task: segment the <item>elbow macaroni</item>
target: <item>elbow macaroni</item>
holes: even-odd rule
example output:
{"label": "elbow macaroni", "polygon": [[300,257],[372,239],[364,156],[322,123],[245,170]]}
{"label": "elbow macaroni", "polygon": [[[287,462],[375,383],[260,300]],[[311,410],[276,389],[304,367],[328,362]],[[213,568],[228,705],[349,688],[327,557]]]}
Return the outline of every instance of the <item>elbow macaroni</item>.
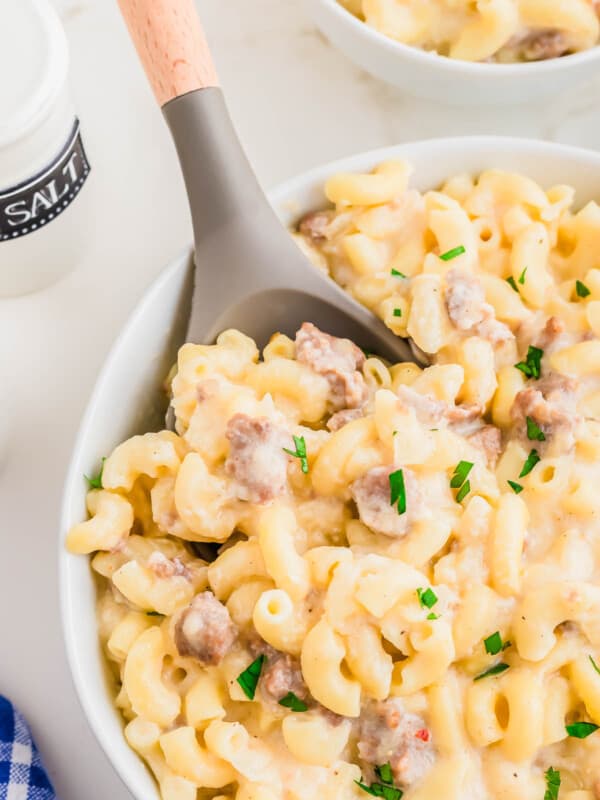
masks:
{"label": "elbow macaroni", "polygon": [[358,0],[337,0],[348,10],[371,27],[397,41],[457,59],[474,62],[494,61],[502,63],[507,62],[534,61],[562,56],[591,48],[598,44],[600,29],[596,7],[593,0],[481,0],[472,3],[467,0]]}
{"label": "elbow macaroni", "polygon": [[[409,335],[432,363],[426,367],[363,356],[345,341],[315,338],[303,352],[299,342],[277,333],[260,356],[253,342],[238,332],[224,332],[213,346],[184,345],[171,384],[178,431],[137,435],[113,450],[87,497],[88,519],[72,527],[66,542],[71,552],[91,556],[99,587],[99,632],[115,684],[115,702],[126,720],[125,738],[154,772],[163,800],[315,800],[359,800],[387,762],[405,800],[543,800],[547,769],[564,770],[560,799],[591,800],[600,796],[600,732],[580,742],[566,728],[578,720],[600,726],[600,418],[600,268],[600,210],[593,204],[573,212],[573,193],[564,185],[545,190],[526,177],[490,170],[477,179],[459,175],[435,193],[411,190],[409,165],[389,161],[368,175],[339,175],[327,182],[326,195],[335,207],[306,218],[298,234],[306,251],[399,335]],[[491,0],[474,4],[448,45],[454,57],[494,57],[526,17],[528,26],[549,25],[545,3]],[[352,7],[417,43],[427,32],[435,2],[416,4],[363,0]],[[561,4],[561,26],[584,43],[587,3]]]}

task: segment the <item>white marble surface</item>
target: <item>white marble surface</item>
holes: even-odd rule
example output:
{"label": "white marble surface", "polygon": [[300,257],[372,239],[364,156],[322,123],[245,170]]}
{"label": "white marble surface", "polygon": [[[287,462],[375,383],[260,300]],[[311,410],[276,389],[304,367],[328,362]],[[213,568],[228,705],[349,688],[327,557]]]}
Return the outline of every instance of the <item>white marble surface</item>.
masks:
{"label": "white marble surface", "polygon": [[[72,79],[94,174],[87,189],[96,195],[96,227],[85,259],[77,271],[55,287],[33,296],[0,302],[0,430],[7,429],[0,466],[0,691],[17,701],[31,722],[61,800],[124,800],[129,797],[90,734],[72,688],[63,649],[58,607],[57,572],[57,521],[62,482],[80,416],[107,349],[144,288],[190,237],[185,198],[170,140],[121,26],[114,0],[56,0],[72,45]],[[313,165],[361,150],[419,138],[470,133],[493,133],[537,137],[600,148],[600,80],[557,99],[554,105],[483,111],[450,108],[406,98],[365,75],[327,45],[306,16],[300,0],[199,0],[234,118],[249,156],[266,188]]]}

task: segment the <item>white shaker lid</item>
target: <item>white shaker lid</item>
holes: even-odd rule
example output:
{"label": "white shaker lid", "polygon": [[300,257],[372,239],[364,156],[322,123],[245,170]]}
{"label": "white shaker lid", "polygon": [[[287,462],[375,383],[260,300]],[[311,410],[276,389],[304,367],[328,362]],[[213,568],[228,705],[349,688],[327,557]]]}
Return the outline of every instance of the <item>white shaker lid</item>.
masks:
{"label": "white shaker lid", "polygon": [[65,34],[57,14],[49,0],[0,0],[0,102],[0,149],[19,139],[39,124],[49,112],[65,84],[68,67],[68,47]]}

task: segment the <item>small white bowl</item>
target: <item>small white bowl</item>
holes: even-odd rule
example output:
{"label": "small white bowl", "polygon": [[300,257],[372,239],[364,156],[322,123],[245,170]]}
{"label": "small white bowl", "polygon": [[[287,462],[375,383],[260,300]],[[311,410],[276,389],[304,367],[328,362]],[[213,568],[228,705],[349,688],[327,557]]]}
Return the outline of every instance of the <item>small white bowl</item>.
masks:
{"label": "small white bowl", "polygon": [[600,66],[600,46],[572,55],[536,62],[509,64],[474,63],[452,59],[398,42],[378,32],[357,18],[335,0],[305,0],[316,24],[329,41],[349,58],[369,73],[402,89],[412,95],[445,103],[471,105],[493,105],[539,101],[596,75]]}
{"label": "small white bowl", "polygon": [[[191,250],[185,251],[150,287],[113,347],[98,380],[80,428],[64,490],[59,542],[61,605],[67,652],[76,688],[85,713],[100,744],[136,800],[160,800],[156,785],[140,758],[128,746],[123,735],[123,723],[108,688],[107,673],[98,640],[95,589],[88,558],[70,555],[63,549],[67,529],[86,517],[84,474],[93,474],[101,457],[130,435],[158,429],[162,422],[161,385],[184,337],[183,312],[190,298]],[[323,205],[323,183],[331,174],[341,171],[365,171],[390,158],[407,158],[415,167],[414,185],[421,190],[436,187],[452,175],[466,172],[476,174],[489,167],[522,171],[546,186],[566,182],[576,187],[578,207],[600,195],[600,154],[549,143],[497,137],[473,137],[425,141],[373,151],[320,167],[286,183],[270,196],[283,224],[292,225],[301,214]]]}

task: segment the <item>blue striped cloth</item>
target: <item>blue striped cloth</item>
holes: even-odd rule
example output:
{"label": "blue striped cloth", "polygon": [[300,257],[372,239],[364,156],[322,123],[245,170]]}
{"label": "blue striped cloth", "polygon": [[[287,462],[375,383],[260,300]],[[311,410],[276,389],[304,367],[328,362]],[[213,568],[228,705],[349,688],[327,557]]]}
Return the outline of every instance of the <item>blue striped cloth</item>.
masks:
{"label": "blue striped cloth", "polygon": [[41,762],[40,756],[25,720],[9,701],[0,695],[0,800],[56,800],[56,795]]}

